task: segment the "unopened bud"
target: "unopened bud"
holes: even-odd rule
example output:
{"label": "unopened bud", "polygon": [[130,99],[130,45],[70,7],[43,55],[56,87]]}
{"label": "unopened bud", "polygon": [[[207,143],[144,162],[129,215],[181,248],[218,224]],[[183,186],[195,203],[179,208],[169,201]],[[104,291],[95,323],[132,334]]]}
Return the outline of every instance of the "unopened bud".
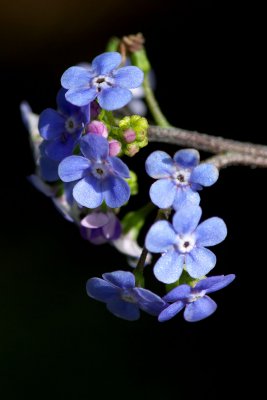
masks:
{"label": "unopened bud", "polygon": [[95,120],[93,121],[87,125],[86,129],[86,133],[93,133],[97,135],[102,136],[105,138],[109,137],[108,136],[108,131],[106,126],[103,122]]}
{"label": "unopened bud", "polygon": [[114,139],[113,139],[109,141],[109,155],[112,156],[116,156],[120,153],[121,149],[121,143],[118,141]]}

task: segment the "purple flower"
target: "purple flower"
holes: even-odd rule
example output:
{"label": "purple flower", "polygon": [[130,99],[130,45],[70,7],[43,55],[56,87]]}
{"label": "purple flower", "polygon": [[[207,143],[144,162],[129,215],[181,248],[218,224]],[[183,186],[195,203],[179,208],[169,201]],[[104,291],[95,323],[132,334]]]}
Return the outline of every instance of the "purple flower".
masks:
{"label": "purple flower", "polygon": [[162,298],[167,302],[172,303],[159,314],[158,321],[163,322],[172,318],[185,307],[184,314],[185,321],[194,322],[204,319],[216,311],[217,305],[207,294],[222,289],[231,283],[235,278],[235,274],[228,274],[230,275],[215,276],[204,279],[198,282],[194,287],[184,284],[177,287],[172,290]]}
{"label": "purple flower", "polygon": [[82,109],[73,105],[66,101],[65,96],[66,90],[62,89],[58,92],[57,99],[58,111],[50,108],[44,110],[41,114],[39,120],[39,130],[41,135],[45,141],[45,153],[51,160],[60,161],[64,158],[72,154],[73,151],[81,136],[84,124],[88,122],[89,114],[89,107]]}
{"label": "purple flower", "polygon": [[216,264],[216,255],[205,247],[207,246],[213,246],[223,241],[227,234],[227,229],[223,220],[217,217],[210,218],[198,225],[202,212],[200,206],[188,205],[175,213],[173,217],[172,225],[165,220],[156,222],[150,229],[146,237],[145,245],[148,250],[155,253],[164,253],[156,263],[154,267],[154,273],[157,279],[164,283],[173,283],[178,280],[183,270],[184,266],[191,277],[199,279],[206,275]]}
{"label": "purple flower", "polygon": [[85,106],[97,98],[101,107],[106,110],[114,110],[122,107],[129,103],[132,98],[132,94],[129,89],[135,88],[141,85],[143,80],[143,73],[138,67],[130,66],[118,68],[121,63],[122,59],[120,54],[116,52],[106,52],[96,57],[92,62],[90,69],[79,66],[73,66],[66,70],[62,76],[61,81],[62,86],[67,89],[66,98],[69,102],[77,106]]}
{"label": "purple flower", "polygon": [[199,165],[199,151],[192,149],[184,149],[175,152],[173,159],[165,152],[161,151],[155,151],[147,158],[145,166],[147,174],[153,178],[158,179],[158,181],[154,182],[150,189],[150,196],[153,203],[162,209],[172,207],[177,210],[187,201],[198,205],[201,200],[197,191],[202,189],[202,186],[210,186],[215,183],[218,178],[218,169],[211,164],[205,163]]}
{"label": "purple flower", "polygon": [[166,304],[160,297],[148,290],[143,288],[135,287],[135,276],[131,272],[123,271],[116,271],[109,273],[102,274],[103,279],[97,278],[92,278],[87,281],[86,289],[89,296],[95,299],[107,303],[107,309],[117,317],[131,321],[139,319],[140,315],[140,309],[152,315],[158,316],[158,315],[166,305]]}
{"label": "purple flower", "polygon": [[80,140],[80,148],[83,156],[78,156],[74,155],[66,158],[60,163],[58,171],[60,178],[65,182],[78,181],[75,185],[73,191],[73,197],[79,204],[89,208],[96,208],[101,205],[104,200],[109,208],[114,208],[122,206],[130,198],[130,189],[128,184],[124,178],[130,177],[128,168],[118,157],[109,157],[109,145],[107,139],[94,134],[87,134]]}
{"label": "purple flower", "polygon": [[105,243],[109,241],[119,239],[121,232],[121,225],[119,220],[113,212],[109,212],[105,213],[98,211],[94,211],[81,220],[81,233],[83,238],[87,240],[96,245]]}

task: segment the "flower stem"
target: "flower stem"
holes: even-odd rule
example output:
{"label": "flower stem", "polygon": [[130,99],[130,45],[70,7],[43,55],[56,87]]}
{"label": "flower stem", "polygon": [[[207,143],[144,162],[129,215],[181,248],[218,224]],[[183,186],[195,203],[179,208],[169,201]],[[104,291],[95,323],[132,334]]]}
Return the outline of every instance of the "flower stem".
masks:
{"label": "flower stem", "polygon": [[149,81],[148,73],[145,73],[143,85],[145,94],[145,97],[150,111],[157,125],[161,127],[169,127],[171,126],[163,114],[155,97]]}
{"label": "flower stem", "polygon": [[218,155],[205,161],[213,164],[220,168],[232,165],[243,165],[266,168],[267,166],[267,146],[245,142],[242,142],[192,131],[173,127],[149,126],[149,141],[154,142],[162,142],[184,146],[192,147],[201,150],[217,154]]}

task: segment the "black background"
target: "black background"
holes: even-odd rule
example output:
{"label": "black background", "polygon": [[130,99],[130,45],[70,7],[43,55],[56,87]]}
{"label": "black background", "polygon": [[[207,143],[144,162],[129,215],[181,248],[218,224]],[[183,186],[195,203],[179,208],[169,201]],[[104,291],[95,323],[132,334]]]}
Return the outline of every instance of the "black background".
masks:
{"label": "black background", "polygon": [[[237,278],[228,288],[213,295],[219,308],[211,318],[195,324],[186,323],[180,315],[165,324],[157,323],[156,319],[144,314],[139,322],[132,323],[117,319],[106,311],[104,305],[88,298],[85,291],[86,280],[107,271],[127,268],[124,257],[108,246],[94,247],[81,239],[77,230],[57,213],[50,201],[27,183],[26,176],[34,171],[26,130],[20,120],[19,103],[26,99],[37,114],[47,107],[54,107],[60,78],[66,68],[81,61],[88,61],[103,51],[110,36],[141,32],[145,35],[147,50],[157,77],[157,96],[164,112],[173,125],[239,140],[267,144],[262,98],[263,90],[264,22],[257,7],[217,1],[107,1],[95,2],[79,0],[71,3],[62,0],[46,1],[23,0],[14,2],[2,1],[0,19],[1,52],[1,244],[0,295],[0,392],[3,399],[26,399],[31,395],[38,399],[44,398],[81,400],[114,398],[123,399],[217,398],[223,395],[232,396],[253,391],[255,397],[261,386],[259,361],[263,358],[264,342],[266,261],[266,170],[235,167],[222,170],[217,184],[202,192],[203,217],[218,215],[225,220],[229,231],[227,239],[214,249],[218,259],[214,274],[236,273]],[[173,152],[177,148],[157,145],[145,149],[131,161],[131,167],[141,172],[144,161],[151,150],[159,148]],[[131,206],[144,204],[150,179],[142,177],[139,197]]]}

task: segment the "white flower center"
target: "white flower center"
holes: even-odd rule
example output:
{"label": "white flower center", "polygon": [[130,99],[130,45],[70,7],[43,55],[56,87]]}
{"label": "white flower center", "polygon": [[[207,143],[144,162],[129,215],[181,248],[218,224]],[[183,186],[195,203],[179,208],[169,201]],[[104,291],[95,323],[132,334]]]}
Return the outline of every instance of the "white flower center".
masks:
{"label": "white flower center", "polygon": [[188,253],[192,251],[195,245],[195,239],[194,235],[189,235],[181,236],[177,235],[176,238],[176,245],[180,253]]}
{"label": "white flower center", "polygon": [[92,167],[91,171],[94,176],[99,179],[102,179],[106,177],[108,173],[108,169],[107,166],[102,163],[98,162],[100,163],[95,163]]}
{"label": "white flower center", "polygon": [[180,186],[184,186],[188,185],[190,176],[191,175],[191,171],[187,169],[176,169],[176,170],[172,175],[172,177],[177,185]]}
{"label": "white flower center", "polygon": [[131,303],[135,303],[137,302],[136,299],[133,294],[132,294],[128,292],[125,292],[121,294],[121,299],[127,302]]}
{"label": "white flower center", "polygon": [[77,128],[76,123],[76,121],[71,117],[69,117],[65,122],[65,127],[67,132],[71,134],[74,133]]}
{"label": "white flower center", "polygon": [[92,86],[94,86],[99,93],[102,89],[111,88],[114,84],[114,79],[108,76],[104,75],[100,75],[92,79]]}
{"label": "white flower center", "polygon": [[205,292],[207,291],[203,290],[195,293],[190,294],[190,295],[187,301],[191,303],[192,302],[196,301],[201,298],[205,296],[204,295],[207,293]]}

